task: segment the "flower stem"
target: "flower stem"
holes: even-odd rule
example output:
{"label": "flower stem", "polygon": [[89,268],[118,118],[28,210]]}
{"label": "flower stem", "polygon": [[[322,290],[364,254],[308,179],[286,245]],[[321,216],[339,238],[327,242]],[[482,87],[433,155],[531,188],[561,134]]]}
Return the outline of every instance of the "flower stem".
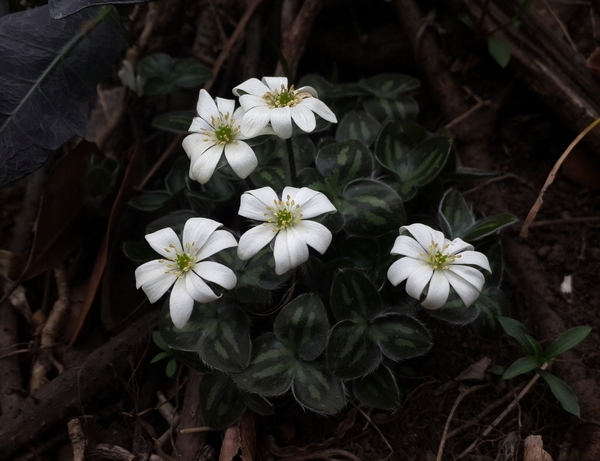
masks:
{"label": "flower stem", "polygon": [[288,159],[290,174],[291,181],[292,185],[295,182],[296,178],[296,167],[294,154],[292,138],[291,137],[287,139],[286,140],[286,146],[288,155]]}

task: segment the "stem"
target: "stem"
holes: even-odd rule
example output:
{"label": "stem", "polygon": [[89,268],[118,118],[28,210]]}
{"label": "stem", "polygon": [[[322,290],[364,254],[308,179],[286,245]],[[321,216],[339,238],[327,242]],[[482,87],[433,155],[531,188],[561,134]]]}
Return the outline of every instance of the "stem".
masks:
{"label": "stem", "polygon": [[290,173],[291,183],[293,184],[295,181],[297,176],[296,175],[296,167],[294,154],[293,145],[291,137],[287,139],[286,140],[286,145],[288,156],[288,160]]}

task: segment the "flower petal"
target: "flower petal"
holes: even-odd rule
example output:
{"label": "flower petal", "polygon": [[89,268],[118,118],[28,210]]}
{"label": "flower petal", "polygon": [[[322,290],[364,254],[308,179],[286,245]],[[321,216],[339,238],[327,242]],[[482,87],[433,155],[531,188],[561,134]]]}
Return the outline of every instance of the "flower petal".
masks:
{"label": "flower petal", "polygon": [[463,279],[475,288],[481,291],[485,282],[485,278],[479,270],[469,266],[451,265],[445,272],[450,272]]}
{"label": "flower petal", "polygon": [[256,78],[250,78],[250,79],[233,88],[233,94],[237,96],[241,96],[245,93],[258,96],[261,96],[270,91],[266,85]]}
{"label": "flower petal", "polygon": [[396,286],[405,280],[416,270],[422,267],[431,267],[426,262],[408,257],[404,257],[391,264],[388,270],[387,276],[392,285]]}
{"label": "flower petal", "polygon": [[312,132],[316,126],[316,122],[315,117],[312,111],[305,106],[300,104],[290,109],[291,116],[296,124],[302,131],[307,132]]}
{"label": "flower petal", "polygon": [[444,271],[436,271],[435,270],[428,287],[428,292],[425,300],[421,303],[424,308],[431,309],[438,309],[446,303],[449,293],[449,285],[448,280],[445,275]]}
{"label": "flower petal", "polygon": [[323,224],[308,220],[303,220],[299,223],[294,225],[293,229],[299,234],[306,244],[313,248],[323,255],[328,248],[332,240],[332,233]]}
{"label": "flower petal", "polygon": [[238,213],[241,216],[259,221],[266,221],[265,213],[268,210],[265,208],[274,206],[274,202],[279,199],[274,190],[270,187],[263,187],[261,188],[244,192],[240,199],[240,207]]}
{"label": "flower petal", "polygon": [[204,153],[210,148],[215,145],[215,140],[208,139],[206,135],[198,133],[194,133],[185,137],[182,142],[182,146],[187,155],[191,160],[192,164]]}
{"label": "flower petal", "polygon": [[258,106],[250,109],[247,109],[241,122],[240,129],[242,136],[249,137],[253,137],[269,124],[271,116],[271,109],[265,106]]}
{"label": "flower petal", "polygon": [[393,255],[402,255],[417,259],[421,259],[422,260],[426,259],[426,256],[429,252],[424,248],[413,238],[406,235],[401,235],[396,238],[392,250],[389,252]]}
{"label": "flower petal", "polygon": [[199,116],[203,119],[209,124],[214,127],[212,120],[213,118],[215,121],[220,119],[219,112],[215,103],[215,102],[210,95],[206,90],[202,89],[199,94],[199,98],[197,104],[197,112]]}
{"label": "flower petal", "polygon": [[246,112],[254,108],[263,107],[261,108],[270,109],[266,101],[262,96],[257,96],[245,94],[247,95],[241,95],[239,100],[242,110]]}
{"label": "flower petal", "polygon": [[205,184],[210,180],[215,170],[224,149],[224,145],[220,144],[217,144],[212,146],[203,153],[197,158],[194,161],[191,165],[190,172],[190,177],[201,184]]}
{"label": "flower petal", "polygon": [[196,264],[193,270],[200,278],[215,283],[224,288],[230,290],[234,288],[237,282],[237,278],[234,272],[229,268],[222,264],[211,261],[203,261]]}
{"label": "flower petal", "polygon": [[279,138],[284,139],[288,139],[292,136],[293,130],[290,111],[290,107],[282,107],[280,108],[275,108],[270,110],[271,114],[270,115],[271,126],[272,126],[275,133]]}
{"label": "flower petal", "polygon": [[238,141],[234,143],[229,143],[225,145],[224,154],[229,164],[238,177],[243,179],[250,175],[258,165],[258,160],[252,148],[246,143],[242,141]]}
{"label": "flower petal", "polygon": [[424,249],[428,249],[432,242],[437,243],[440,250],[445,244],[445,238],[443,233],[421,223],[417,223],[407,226],[400,227],[400,232],[401,236],[405,232],[409,232]]}
{"label": "flower petal", "polygon": [[491,273],[492,271],[487,257],[483,253],[475,251],[465,251],[455,256],[458,256],[453,263],[450,263],[450,266],[463,265],[475,265],[487,270]]}
{"label": "flower petal", "polygon": [[304,86],[296,89],[296,93],[307,93],[314,97],[314,98],[318,98],[318,93],[315,88],[314,88],[310,86]]}
{"label": "flower petal", "polygon": [[303,187],[295,193],[285,192],[291,189],[286,187],[283,192],[282,197],[286,196],[289,194],[296,203],[300,205],[303,219],[308,219],[327,213],[333,213],[337,211],[335,207],[323,193],[315,191],[309,188]]}
{"label": "flower petal", "polygon": [[420,299],[425,287],[431,279],[434,271],[430,264],[418,265],[413,272],[409,276],[406,283],[406,290],[408,294],[412,297],[416,299]]}
{"label": "flower petal", "polygon": [[445,252],[449,254],[456,254],[468,250],[473,250],[474,246],[465,242],[459,238],[455,238],[452,242],[447,242],[449,245]]}
{"label": "flower petal", "polygon": [[244,233],[240,238],[238,245],[237,252],[238,257],[242,260],[247,260],[251,258],[269,243],[277,234],[274,230],[276,225],[272,224],[265,224],[258,225]]}
{"label": "flower petal", "polygon": [[209,238],[201,248],[197,255],[197,260],[200,261],[209,257],[227,248],[235,247],[238,244],[235,238],[229,231],[223,230],[218,230],[211,234]]}
{"label": "flower petal", "polygon": [[235,100],[230,99],[226,99],[217,97],[216,100],[216,105],[219,112],[224,116],[228,113],[229,117],[233,117],[235,106]]}
{"label": "flower petal", "polygon": [[201,117],[197,116],[198,117],[194,117],[188,131],[193,132],[202,132],[202,130],[205,130],[209,132],[213,132],[214,128],[204,120]]}
{"label": "flower petal", "polygon": [[153,249],[162,256],[168,259],[171,259],[175,257],[175,250],[182,252],[181,244],[179,238],[173,229],[169,228],[165,228],[146,235],[145,238]]}
{"label": "flower petal", "polygon": [[[463,276],[456,273],[452,270],[446,270],[444,273],[450,284],[467,307],[477,300],[483,286],[483,280],[480,286],[475,286],[467,281]],[[484,277],[480,274],[482,278]],[[473,268],[469,268],[474,270]]]}
{"label": "flower petal", "polygon": [[279,232],[275,241],[274,249],[275,271],[277,275],[281,275],[307,261],[309,254],[307,245],[299,234],[295,231],[294,226]]}
{"label": "flower petal", "polygon": [[166,269],[166,263],[159,263],[157,259],[146,263],[138,267],[135,272],[136,282],[136,289],[141,287],[151,303],[158,301],[168,290],[175,282],[177,278],[173,272],[165,273]]}
{"label": "flower petal", "polygon": [[337,119],[335,115],[327,106],[324,102],[318,99],[314,98],[307,98],[303,99],[300,105],[303,105],[309,109],[314,112],[327,121],[333,123],[337,123]]}
{"label": "flower petal", "polygon": [[202,303],[209,303],[219,298],[221,296],[216,295],[211,288],[207,285],[205,281],[194,272],[193,271],[187,273],[184,278],[185,280],[185,288],[190,296],[196,301]]}
{"label": "flower petal", "polygon": [[186,284],[185,279],[188,277],[180,277],[175,284],[171,293],[169,304],[171,318],[174,324],[178,328],[183,328],[190,318],[193,308],[194,300],[188,292],[186,288]]}
{"label": "flower petal", "polygon": [[281,91],[282,87],[287,90],[288,86],[288,79],[285,77],[263,77],[262,82],[272,91]]}
{"label": "flower petal", "polygon": [[222,224],[211,219],[205,218],[191,218],[186,221],[183,231],[182,239],[185,250],[190,251],[188,247],[189,246],[200,248],[205,245],[209,238]]}

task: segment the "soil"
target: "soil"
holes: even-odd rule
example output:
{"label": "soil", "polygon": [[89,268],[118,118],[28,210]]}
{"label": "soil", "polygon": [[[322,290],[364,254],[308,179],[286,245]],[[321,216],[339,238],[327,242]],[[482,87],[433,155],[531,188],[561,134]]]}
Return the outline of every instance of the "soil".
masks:
{"label": "soil", "polygon": [[[461,373],[487,357],[491,366],[508,366],[523,353],[507,336],[491,341],[478,337],[471,326],[456,327],[427,318],[437,341],[429,355],[409,361],[396,370],[404,399],[399,409],[389,412],[349,406],[339,418],[325,418],[306,413],[286,399],[279,402],[285,410],[272,417],[255,417],[257,459],[276,459],[284,446],[289,460],[328,459],[397,460],[436,460],[442,439],[445,443],[441,459],[456,459],[475,442],[476,446],[463,458],[477,460],[523,460],[522,440],[531,435],[541,435],[546,451],[556,460],[578,459],[577,433],[580,421],[564,412],[544,382],[536,383],[510,414],[485,438],[480,434],[504,410],[531,374],[506,382],[493,373],[482,373],[478,379],[457,380]],[[520,222],[504,231],[504,246],[521,245],[533,254],[535,263],[512,252],[507,257],[504,287],[512,303],[510,315],[525,324],[544,345],[554,339],[541,331],[535,304],[548,300],[566,328],[588,324],[594,331],[576,350],[576,360],[599,384],[600,380],[600,285],[600,192],[600,157],[582,144],[545,194],[543,205],[527,239],[519,238]],[[454,77],[480,98],[501,101],[483,157],[500,175],[493,180],[464,185],[461,189],[480,213],[498,212],[489,191],[501,199],[504,210],[524,220],[556,161],[575,136],[551,113],[544,101],[536,99],[509,69],[501,70],[482,45],[460,27],[442,3],[430,1],[427,6],[439,7],[436,18],[444,66],[456,70]],[[406,72],[423,79],[412,54],[412,47],[386,2],[352,0],[344,5],[329,1],[313,27],[298,74],[329,72],[335,56],[339,76],[347,81],[381,72]],[[96,433],[96,439],[138,453],[151,452],[152,442],[169,427],[153,408],[155,391],[177,396],[172,402],[180,409],[185,372],[181,371],[170,381],[147,364],[156,352],[150,344],[145,354],[131,361],[134,372],[125,382],[114,383],[85,407],[85,416],[91,421],[85,434]],[[56,430],[43,435],[16,459],[73,459],[64,420]],[[0,191],[3,213],[0,238],[6,242],[18,202],[24,188],[22,182]],[[431,128],[447,123],[425,86],[416,96],[421,106],[421,123]],[[75,346],[79,363],[109,335],[98,321]],[[208,434],[205,460],[222,450],[222,433]],[[500,404],[469,427],[450,438],[443,436],[476,417],[496,402]],[[534,272],[548,290],[540,295],[536,290],[540,287],[526,285],[522,274]],[[28,286],[42,304],[44,282],[37,278]],[[262,10],[268,33],[277,35],[271,22],[278,23],[276,16]],[[21,318],[19,322],[19,341],[30,341],[33,337]],[[577,15],[573,21],[581,36],[592,35],[591,29],[581,26]],[[30,358],[22,356],[21,371],[27,376]],[[160,36],[154,37],[152,48],[161,50]],[[259,64],[264,68],[274,63],[272,55]],[[172,46],[172,36],[165,33],[164,47]],[[147,410],[142,418],[134,418],[135,411]],[[235,67],[219,83],[224,87]],[[313,443],[313,452],[300,449]],[[158,453],[165,460],[171,459],[164,453]]]}

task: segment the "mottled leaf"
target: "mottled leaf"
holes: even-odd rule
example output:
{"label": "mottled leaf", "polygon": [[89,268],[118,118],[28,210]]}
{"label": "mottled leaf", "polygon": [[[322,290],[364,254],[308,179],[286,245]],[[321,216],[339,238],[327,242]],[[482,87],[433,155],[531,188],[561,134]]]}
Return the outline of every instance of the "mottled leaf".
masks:
{"label": "mottled leaf", "polygon": [[359,111],[352,111],[347,113],[339,123],[336,132],[336,141],[358,140],[368,146],[371,145],[377,136],[380,126],[379,122],[365,112]]}
{"label": "mottled leaf", "polygon": [[475,217],[471,206],[467,204],[462,194],[454,189],[449,189],[444,195],[440,203],[439,208],[440,223],[444,229],[446,237],[450,239],[458,238],[462,238],[469,227],[475,223]]}
{"label": "mottled leaf", "polygon": [[448,300],[441,308],[433,310],[427,310],[428,315],[455,325],[465,325],[470,323],[477,319],[480,314],[480,309],[474,304],[467,307],[464,303],[456,294],[452,293]]}
{"label": "mottled leaf", "polygon": [[331,292],[330,305],[334,315],[337,320],[372,320],[383,311],[383,305],[379,294],[376,288],[370,280],[364,275],[356,270],[346,269],[335,274],[331,288]]}
{"label": "mottled leaf", "polygon": [[419,88],[421,85],[420,81],[411,76],[400,74],[378,74],[378,75],[359,81],[360,86],[366,89],[373,95],[384,98],[397,98],[400,94]]}
{"label": "mottled leaf", "polygon": [[381,123],[390,118],[397,120],[413,120],[417,117],[419,108],[418,104],[415,99],[410,96],[403,95],[394,99],[376,98],[368,98],[363,101],[363,106],[366,112],[373,118]]}
{"label": "mottled leaf", "polygon": [[329,190],[337,192],[342,190],[344,186],[353,180],[360,178],[369,178],[373,172],[373,157],[370,151],[362,142],[351,140],[349,141],[328,144],[320,149],[316,159],[316,166],[319,173],[325,178],[329,184]]}
{"label": "mottled leaf", "polygon": [[390,370],[385,365],[381,364],[374,372],[364,377],[352,381],[352,391],[356,398],[363,404],[367,406],[381,409],[390,410],[394,409],[399,405],[400,397],[398,388],[394,377]]}
{"label": "mottled leaf", "polygon": [[369,339],[368,332],[368,326],[366,322],[358,324],[350,320],[344,320],[336,324],[333,328],[330,334],[327,347],[326,354],[328,366],[332,373],[339,378],[347,379],[357,378],[366,375],[372,371],[378,366],[382,359],[382,354],[380,348]]}
{"label": "mottled leaf", "polygon": [[199,388],[200,402],[205,423],[213,429],[216,430],[222,429],[236,422],[242,415],[246,408],[244,397],[231,378],[231,377],[223,373],[208,373],[203,376]]}
{"label": "mottled leaf", "polygon": [[295,370],[292,385],[292,392],[297,401],[303,406],[315,412],[330,415],[338,414],[346,404],[344,388],[342,382],[330,373],[323,362],[313,362],[311,363],[299,363]]}
{"label": "mottled leaf", "polygon": [[432,346],[432,339],[430,333],[426,330],[424,326],[415,319],[401,314],[390,314],[381,316],[373,321],[369,332],[371,340],[380,346],[385,356],[393,360],[397,361],[425,354]]}

